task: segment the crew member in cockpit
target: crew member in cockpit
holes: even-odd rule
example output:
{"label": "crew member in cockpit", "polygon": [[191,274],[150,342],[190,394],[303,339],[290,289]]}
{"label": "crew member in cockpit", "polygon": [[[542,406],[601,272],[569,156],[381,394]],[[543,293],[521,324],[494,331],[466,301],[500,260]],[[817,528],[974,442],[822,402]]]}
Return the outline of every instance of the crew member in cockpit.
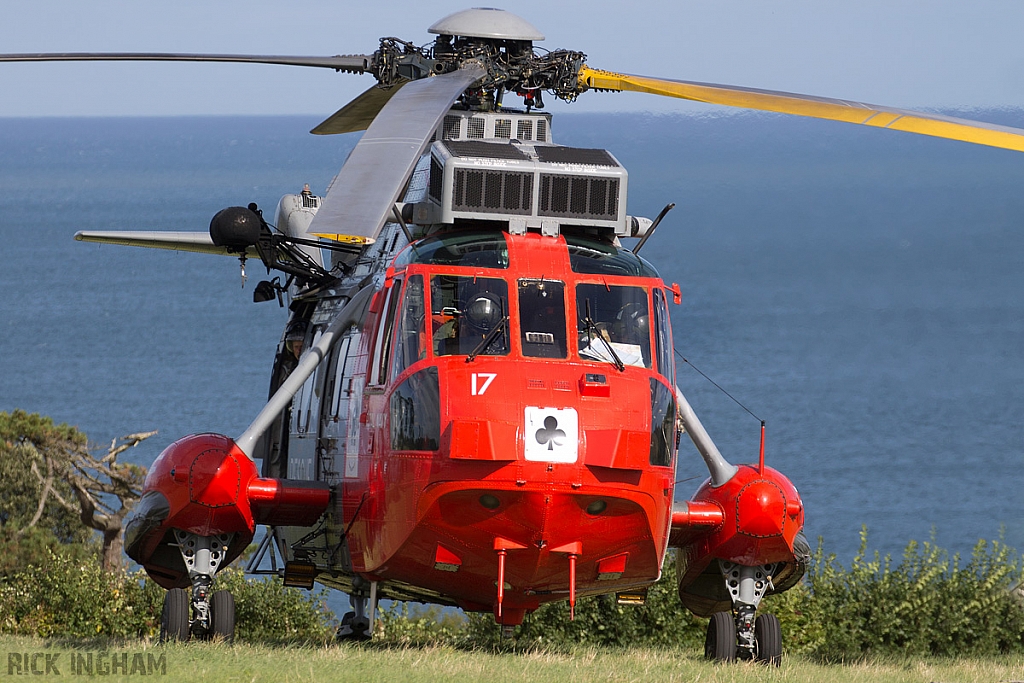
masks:
{"label": "crew member in cockpit", "polygon": [[284,341],[285,349],[281,362],[282,372],[280,378],[282,382],[295,368],[301,355],[308,326],[307,320],[296,320],[291,323],[286,332]]}

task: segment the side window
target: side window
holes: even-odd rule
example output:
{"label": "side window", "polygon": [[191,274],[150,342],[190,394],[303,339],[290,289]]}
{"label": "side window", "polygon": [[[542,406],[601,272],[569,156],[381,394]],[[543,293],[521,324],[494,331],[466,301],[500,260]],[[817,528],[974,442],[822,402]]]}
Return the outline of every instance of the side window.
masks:
{"label": "side window", "polygon": [[414,363],[426,357],[425,315],[423,277],[419,275],[412,275],[408,280],[401,306],[400,320],[395,338],[391,376],[397,378],[399,374]]}
{"label": "side window", "polygon": [[330,393],[332,398],[328,417],[333,421],[339,420],[342,416],[341,406],[343,397],[348,398],[345,385],[345,371],[352,339],[351,335],[346,335],[338,344],[334,353],[335,357],[334,369],[335,374]]}
{"label": "side window", "polygon": [[392,334],[397,314],[402,282],[396,278],[387,292],[385,304],[381,313],[382,317],[378,325],[377,334],[374,345],[372,364],[370,370],[369,385],[382,385],[386,380],[386,375],[389,365],[391,348],[393,343]]}
{"label": "side window", "polygon": [[641,287],[583,283],[577,286],[576,295],[578,338],[578,350],[580,359],[613,363],[618,359],[622,364],[651,368],[650,322],[647,290]]}
{"label": "side window", "polygon": [[654,312],[656,352],[658,365],[656,369],[674,385],[675,379],[673,348],[667,304],[663,290],[657,288],[654,292]]}
{"label": "side window", "polygon": [[390,399],[390,426],[391,446],[395,450],[437,451],[440,446],[440,405],[437,367],[427,367],[411,375],[396,388]]}
{"label": "side window", "polygon": [[520,328],[523,355],[528,357],[565,358],[567,354],[566,323],[564,293],[564,282],[549,280],[531,280],[523,279],[518,282],[519,296]]}
{"label": "side window", "polygon": [[651,440],[649,462],[653,465],[667,467],[671,467],[676,445],[676,406],[674,393],[658,379],[650,376],[651,398]]}
{"label": "side window", "polygon": [[[323,366],[322,363],[306,380],[293,400],[292,419],[292,434],[305,434],[316,430],[316,420],[320,405],[319,388],[319,380]],[[315,345],[322,335],[322,331],[317,329],[310,342],[309,346]]]}

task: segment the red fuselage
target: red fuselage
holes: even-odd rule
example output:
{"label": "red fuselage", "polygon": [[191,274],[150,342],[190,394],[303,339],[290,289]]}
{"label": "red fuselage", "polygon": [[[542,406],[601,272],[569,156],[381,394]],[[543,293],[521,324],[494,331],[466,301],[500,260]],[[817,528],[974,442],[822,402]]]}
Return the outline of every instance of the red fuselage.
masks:
{"label": "red fuselage", "polygon": [[[454,265],[455,257],[413,247],[398,258],[377,304],[373,335],[364,335],[360,370],[367,377],[358,448],[358,477],[343,480],[343,507],[354,570],[382,580],[396,580],[435,591],[471,610],[495,606],[500,556],[504,556],[504,621],[513,623],[544,601],[566,599],[573,581],[579,594],[602,593],[649,584],[658,578],[668,539],[674,487],[675,455],[674,408],[651,419],[655,395],[673,396],[671,352],[663,282],[630,255],[637,274],[616,272],[617,264],[596,265],[589,245],[576,245],[572,259],[564,237],[497,235],[508,243],[490,267]],[[483,326],[470,331],[473,297],[486,297]],[[456,346],[443,327],[454,319],[470,342]],[[615,329],[624,307],[640,338]],[[491,321],[507,319],[507,325],[487,340],[489,308]],[[470,361],[470,346],[487,345]]]}

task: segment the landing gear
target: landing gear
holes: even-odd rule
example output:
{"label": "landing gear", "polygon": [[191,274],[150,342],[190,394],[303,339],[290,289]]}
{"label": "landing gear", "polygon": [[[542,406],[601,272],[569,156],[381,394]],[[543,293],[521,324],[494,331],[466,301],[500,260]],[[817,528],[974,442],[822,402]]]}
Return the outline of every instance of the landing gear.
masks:
{"label": "landing gear", "polygon": [[338,640],[346,640],[357,641],[368,640],[372,638],[377,604],[377,583],[358,579],[354,584],[354,589],[350,596],[350,604],[352,611],[347,612],[343,617],[336,636]]}
{"label": "landing gear", "polygon": [[191,602],[185,590],[180,588],[171,589],[165,594],[161,622],[160,642],[186,641],[193,636],[200,639],[218,638],[228,642],[233,641],[235,626],[235,606],[233,596],[226,590],[211,591],[214,576],[231,542],[233,535],[225,534],[209,537],[204,537],[175,529],[174,533],[192,585]]}
{"label": "landing gear", "polygon": [[733,604],[732,612],[715,612],[709,621],[705,644],[705,657],[713,661],[754,660],[770,665],[780,666],[782,654],[782,638],[779,620],[772,614],[756,615],[757,607],[768,589],[772,587],[772,577],[777,567],[773,564],[753,567],[720,561],[720,568]]}
{"label": "landing gear", "polygon": [[369,619],[364,615],[359,617],[355,611],[349,611],[342,617],[341,624],[337,633],[337,638],[341,640],[360,641],[369,640],[372,636]]}

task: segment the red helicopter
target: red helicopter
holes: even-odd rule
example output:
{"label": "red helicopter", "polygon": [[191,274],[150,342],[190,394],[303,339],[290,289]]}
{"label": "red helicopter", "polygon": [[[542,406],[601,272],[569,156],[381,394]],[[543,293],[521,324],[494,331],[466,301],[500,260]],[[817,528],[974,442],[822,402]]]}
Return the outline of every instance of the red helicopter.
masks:
{"label": "red helicopter", "polygon": [[[173,443],[154,461],[126,532],[126,551],[167,591],[161,622],[163,639],[233,635],[235,606],[230,592],[214,589],[216,573],[247,549],[261,523],[270,529],[249,567],[257,569],[266,558],[288,585],[311,587],[315,581],[350,594],[353,609],[343,620],[339,637],[369,638],[378,599],[414,600],[492,613],[506,635],[543,603],[611,593],[637,604],[659,577],[669,548],[676,549],[681,605],[709,620],[705,652],[710,659],[780,662],[783,639],[777,618],[757,611],[763,596],[788,590],[801,579],[809,558],[801,497],[788,478],[763,463],[732,465],[721,455],[676,384],[669,304],[681,297],[639,253],[671,206],[653,220],[626,214],[628,174],[609,150],[559,146],[551,140],[551,115],[542,111],[544,92],[569,102],[588,90],[631,91],[884,127],[1024,151],[1024,131],[940,116],[787,93],[619,74],[591,69],[580,51],[535,52],[541,34],[531,24],[501,9],[471,9],[445,17],[428,29],[437,38],[426,47],[387,37],[373,54],[326,57],[113,53],[1,55],[0,61],[137,60],[257,62],[319,67],[374,76],[378,83],[315,128],[313,134],[366,131],[323,198],[306,191],[282,198],[272,225],[256,205],[228,208],[215,215],[208,233],[136,232],[78,233],[79,240],[213,253],[258,260],[281,275],[256,286],[254,300],[287,303],[289,318],[273,366],[269,402],[242,435],[196,434]],[[677,447],[683,433],[690,437],[711,475],[689,500],[675,501]],[[505,97],[521,98],[521,108],[505,107]],[[631,250],[620,241],[639,237]]]}

